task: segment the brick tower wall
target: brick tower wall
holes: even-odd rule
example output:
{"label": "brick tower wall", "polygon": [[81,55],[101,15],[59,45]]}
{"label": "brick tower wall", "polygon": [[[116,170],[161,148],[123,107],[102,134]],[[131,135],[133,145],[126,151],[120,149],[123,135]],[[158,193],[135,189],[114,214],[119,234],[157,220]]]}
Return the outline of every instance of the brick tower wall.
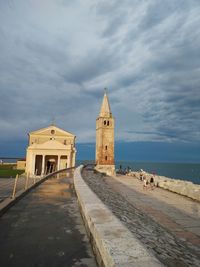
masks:
{"label": "brick tower wall", "polygon": [[99,165],[114,165],[114,119],[111,117],[98,117],[96,121],[96,164]]}

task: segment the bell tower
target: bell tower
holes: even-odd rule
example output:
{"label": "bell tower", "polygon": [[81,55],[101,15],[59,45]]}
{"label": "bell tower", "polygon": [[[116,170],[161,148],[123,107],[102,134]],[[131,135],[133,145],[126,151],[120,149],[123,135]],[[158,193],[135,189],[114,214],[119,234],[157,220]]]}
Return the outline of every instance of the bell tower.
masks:
{"label": "bell tower", "polygon": [[103,172],[110,176],[115,175],[114,151],[114,119],[112,115],[108,98],[107,94],[105,89],[105,91],[99,115],[96,120],[96,168],[99,172]]}

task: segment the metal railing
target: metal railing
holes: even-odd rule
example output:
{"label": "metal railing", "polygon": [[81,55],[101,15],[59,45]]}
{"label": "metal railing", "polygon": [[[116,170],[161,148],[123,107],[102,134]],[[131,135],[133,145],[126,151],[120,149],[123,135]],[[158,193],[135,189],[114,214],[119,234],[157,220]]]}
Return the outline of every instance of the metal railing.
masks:
{"label": "metal railing", "polygon": [[26,174],[19,175],[17,174],[15,178],[1,178],[0,181],[0,201],[4,200],[6,198],[15,198],[16,194],[20,191],[23,190],[25,191],[33,185],[35,184],[43,178],[44,177],[39,177],[35,176],[31,177],[30,175],[24,175]]}
{"label": "metal railing", "polygon": [[76,168],[74,167],[70,168],[63,169],[43,176],[35,176],[37,175],[32,176],[24,174],[20,175],[17,174],[15,178],[0,178],[0,202],[4,200],[6,198],[10,198],[14,199],[15,198],[17,193],[20,191],[24,192],[29,189],[34,185],[38,184],[42,180],[44,180],[52,178],[56,178],[58,179],[67,175],[67,171],[72,171]]}

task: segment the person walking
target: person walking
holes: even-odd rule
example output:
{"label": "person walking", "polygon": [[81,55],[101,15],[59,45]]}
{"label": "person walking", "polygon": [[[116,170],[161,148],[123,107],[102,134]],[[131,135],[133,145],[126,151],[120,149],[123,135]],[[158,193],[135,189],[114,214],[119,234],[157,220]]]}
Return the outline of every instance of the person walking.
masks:
{"label": "person walking", "polygon": [[144,175],[143,182],[143,189],[146,190],[147,190],[147,180],[145,176]]}
{"label": "person walking", "polygon": [[154,178],[153,174],[150,179],[150,186],[151,190],[153,190],[155,185]]}

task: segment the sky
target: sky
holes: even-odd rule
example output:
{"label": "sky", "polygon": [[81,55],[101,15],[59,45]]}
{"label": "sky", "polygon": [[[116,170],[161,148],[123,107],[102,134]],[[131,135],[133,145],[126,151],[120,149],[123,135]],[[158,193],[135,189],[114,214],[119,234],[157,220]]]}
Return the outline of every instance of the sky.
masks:
{"label": "sky", "polygon": [[71,1],[63,0],[0,0],[0,155],[24,155],[27,142],[27,133],[48,126],[54,121],[57,126],[73,133],[77,136],[77,142],[81,158],[94,157],[95,129],[95,124],[100,108],[105,87],[107,88],[112,112],[116,122],[115,136],[116,146],[116,155],[118,159],[151,160],[200,162],[200,25],[200,0],[125,0],[121,1],[113,0],[75,0]]}

